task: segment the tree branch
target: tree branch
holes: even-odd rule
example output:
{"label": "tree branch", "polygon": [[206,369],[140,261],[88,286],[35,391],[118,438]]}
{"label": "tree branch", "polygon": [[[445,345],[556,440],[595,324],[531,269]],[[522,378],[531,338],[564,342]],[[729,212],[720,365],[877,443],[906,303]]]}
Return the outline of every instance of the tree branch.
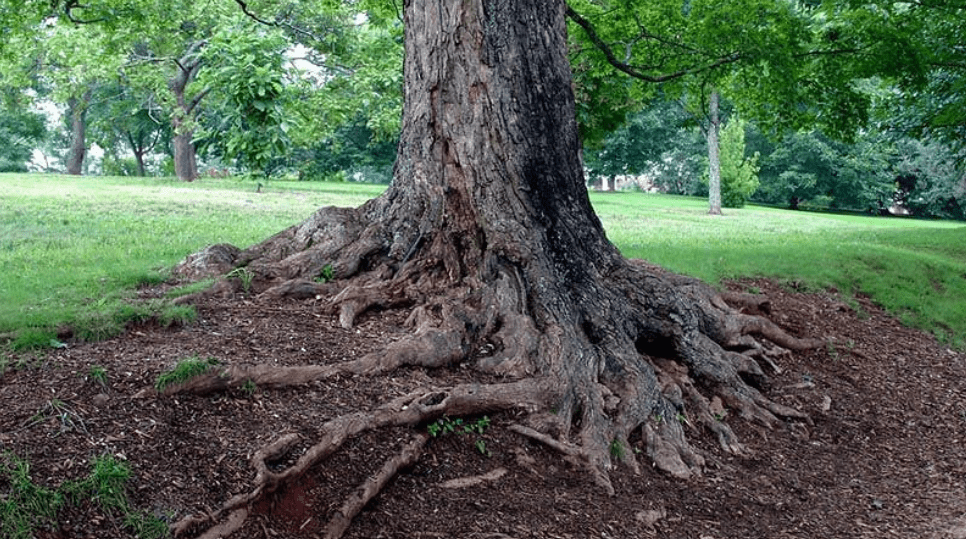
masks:
{"label": "tree branch", "polygon": [[251,11],[247,4],[244,0],[235,0],[236,4],[240,7],[243,13],[248,17],[258,23],[267,26],[286,29],[293,33],[309,39],[316,42],[323,42],[322,38],[309,31],[290,23],[278,20],[278,18],[274,21],[269,21],[262,18],[255,13]]}
{"label": "tree branch", "polygon": [[566,12],[568,17],[583,28],[591,42],[604,54],[608,62],[616,69],[630,76],[646,82],[657,83],[666,82],[687,76],[713,70],[719,67],[740,61],[746,57],[740,53],[732,53],[722,56],[711,62],[703,65],[692,67],[669,73],[657,75],[649,74],[642,71],[640,66],[636,66],[619,60],[610,45],[603,41],[597,33],[591,22],[567,6]]}

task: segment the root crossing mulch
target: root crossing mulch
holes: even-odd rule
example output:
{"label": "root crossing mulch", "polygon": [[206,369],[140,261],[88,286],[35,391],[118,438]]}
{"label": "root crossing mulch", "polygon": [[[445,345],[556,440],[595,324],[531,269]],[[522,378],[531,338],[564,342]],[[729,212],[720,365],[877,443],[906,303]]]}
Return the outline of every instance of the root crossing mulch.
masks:
{"label": "root crossing mulch", "polygon": [[[741,538],[905,538],[966,539],[966,357],[922,333],[904,327],[865,299],[845,302],[834,294],[804,294],[768,281],[746,281],[729,285],[736,290],[757,290],[769,297],[773,321],[794,333],[828,340],[827,347],[781,358],[763,390],[770,399],[808,413],[811,422],[791,422],[771,431],[733,416],[726,417],[748,449],[741,457],[723,454],[709,433],[689,429],[690,440],[708,458],[703,475],[687,481],[671,479],[647,465],[639,439],[625,453],[643,464],[640,475],[619,464],[611,473],[617,495],[608,497],[581,468],[570,466],[553,451],[507,429],[514,416],[495,415],[483,434],[447,434],[431,439],[418,462],[403,472],[353,521],[344,537],[361,538]],[[249,461],[256,451],[287,433],[298,433],[307,447],[320,438],[319,426],[337,415],[374,406],[419,388],[468,381],[469,369],[407,369],[373,378],[347,376],[282,391],[257,388],[224,394],[157,397],[148,391],[160,374],[187,357],[212,358],[229,365],[302,365],[345,361],[379,350],[405,334],[406,312],[392,311],[365,314],[351,330],[343,329],[313,301],[264,301],[256,298],[208,299],[198,306],[199,319],[188,327],[166,328],[147,323],[105,342],[72,345],[40,356],[12,358],[25,366],[8,369],[0,379],[0,448],[30,460],[33,482],[53,487],[88,474],[92,457],[109,454],[126,461],[134,473],[128,489],[132,506],[173,522],[187,515],[214,511],[233,495],[249,491],[254,474]],[[398,428],[372,432],[351,441],[308,474],[254,505],[244,528],[234,538],[320,538],[330,517],[359,485],[412,440],[411,430]],[[95,503],[63,510],[57,529],[44,531],[44,538],[131,537],[115,516],[99,514]],[[106,371],[105,384],[91,372]],[[0,481],[0,501],[9,486]]]}

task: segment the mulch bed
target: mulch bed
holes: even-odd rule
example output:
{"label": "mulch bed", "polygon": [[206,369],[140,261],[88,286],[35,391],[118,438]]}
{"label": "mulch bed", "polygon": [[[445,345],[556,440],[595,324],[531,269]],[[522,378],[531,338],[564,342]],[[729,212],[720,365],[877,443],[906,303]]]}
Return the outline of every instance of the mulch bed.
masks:
{"label": "mulch bed", "polygon": [[[621,466],[612,473],[617,495],[609,497],[582,470],[566,464],[556,453],[504,428],[516,418],[497,414],[483,435],[448,435],[433,439],[417,464],[403,473],[352,523],[346,538],[486,538],[655,537],[709,539],[736,538],[966,538],[966,357],[922,333],[904,327],[863,298],[847,304],[833,294],[805,294],[762,279],[731,284],[735,290],[756,289],[770,298],[774,321],[795,333],[829,339],[829,347],[784,357],[764,389],[769,398],[808,413],[812,423],[794,422],[771,431],[733,417],[727,419],[748,447],[747,455],[724,455],[707,433],[691,431],[691,440],[709,459],[704,475],[688,481],[674,480],[645,465],[640,476]],[[372,352],[403,336],[404,311],[366,314],[351,331],[343,329],[313,301],[266,302],[257,298],[205,299],[196,324],[175,329],[146,324],[105,342],[73,345],[30,360],[32,367],[6,371],[0,379],[0,449],[28,458],[34,482],[54,486],[89,473],[91,457],[107,453],[127,461],[134,473],[129,489],[133,505],[171,520],[219,508],[230,496],[251,489],[251,454],[285,433],[300,433],[307,447],[319,437],[318,426],[338,414],[369,408],[425,385],[465,380],[469,373],[459,367],[431,373],[409,368],[376,379],[347,376],[294,389],[166,397],[144,396],[159,374],[186,357],[214,358],[224,363],[296,365],[340,361]],[[350,492],[412,438],[407,429],[389,429],[356,438],[305,477],[255,506],[240,539],[319,537],[329,518]],[[88,504],[64,511],[55,538],[129,537],[118,521]],[[107,370],[106,386],[89,376],[93,365]]]}

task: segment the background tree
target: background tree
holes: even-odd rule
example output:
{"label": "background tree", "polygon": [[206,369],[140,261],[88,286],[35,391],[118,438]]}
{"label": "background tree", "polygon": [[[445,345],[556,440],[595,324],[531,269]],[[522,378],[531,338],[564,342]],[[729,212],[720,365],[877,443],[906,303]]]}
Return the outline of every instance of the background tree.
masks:
{"label": "background tree", "polygon": [[42,141],[46,134],[45,117],[40,113],[23,109],[17,106],[12,109],[5,107],[0,110],[0,139],[6,142],[0,146],[0,172],[28,172],[27,164],[32,160],[32,151]]}
{"label": "background tree", "polygon": [[50,88],[51,100],[66,106],[64,117],[67,128],[69,147],[65,167],[67,174],[79,174],[83,173],[88,144],[87,136],[89,111],[98,88],[115,80],[122,60],[121,54],[111,45],[109,37],[101,27],[89,25],[77,25],[61,19],[55,19],[49,24],[44,26],[30,42],[24,44],[29,47],[24,52],[37,58],[34,69],[44,84]]}
{"label": "background tree", "polygon": [[756,200],[773,203],[783,203],[794,209],[803,208],[828,208],[878,212],[889,207],[895,192],[896,175],[890,165],[888,147],[883,140],[870,137],[864,138],[853,145],[833,140],[814,131],[795,133],[784,140],[773,153],[763,158],[760,173],[761,184],[755,196]]}
{"label": "background tree", "polygon": [[209,116],[209,125],[198,133],[198,138],[210,138],[209,147],[214,146],[223,158],[234,160],[254,174],[269,177],[272,172],[272,165],[285,156],[289,143],[284,109],[288,98],[285,85],[284,53],[289,44],[281,35],[263,27],[254,27],[252,22],[247,21],[237,26],[220,29],[208,42],[202,60],[208,64],[208,68],[198,81],[201,86],[214,89],[212,100],[219,100],[210,107],[218,112]]}
{"label": "background tree", "polygon": [[[629,2],[618,5],[593,2],[573,2],[570,17],[579,28],[579,36],[597,46],[598,66],[608,65],[640,81],[661,85],[665,93],[674,96],[688,96],[694,115],[706,119],[711,187],[709,191],[709,212],[720,213],[719,167],[717,139],[720,122],[717,112],[720,91],[743,92],[752,110],[770,108],[769,121],[795,122],[799,114],[795,107],[787,107],[793,100],[793,81],[801,78],[807,65],[801,58],[809,43],[807,16],[787,3],[768,0],[752,0],[738,3],[661,1],[657,2]],[[771,73],[769,77],[758,76],[763,70]],[[774,111],[784,104],[787,110]]]}
{"label": "background tree", "polygon": [[746,154],[745,133],[747,123],[734,115],[721,131],[720,150],[720,173],[721,203],[722,207],[737,208],[743,207],[749,198],[759,188],[758,169],[758,153],[750,155]]}

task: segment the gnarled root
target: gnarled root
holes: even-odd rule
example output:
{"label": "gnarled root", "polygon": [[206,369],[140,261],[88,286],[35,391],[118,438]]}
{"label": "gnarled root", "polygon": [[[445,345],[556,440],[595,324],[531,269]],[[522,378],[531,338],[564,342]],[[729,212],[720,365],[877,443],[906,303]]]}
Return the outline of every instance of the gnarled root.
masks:
{"label": "gnarled root", "polygon": [[[347,414],[328,421],[322,427],[323,437],[303,453],[292,466],[280,471],[272,471],[268,465],[293,449],[300,442],[300,436],[288,433],[257,452],[251,460],[256,473],[252,490],[232,497],[220,509],[209,515],[186,517],[171,527],[177,536],[203,525],[212,526],[200,537],[214,537],[213,532],[226,537],[243,525],[247,516],[247,507],[262,497],[275,491],[283,484],[299,478],[313,466],[329,457],[349,439],[369,430],[394,426],[421,424],[444,415],[468,415],[517,408],[532,411],[544,406],[552,393],[543,381],[531,379],[525,381],[502,384],[457,386],[433,391],[420,391],[396,398],[371,411],[363,411]],[[330,530],[342,532],[355,513],[390,480],[390,476],[375,479],[371,485],[363,485],[363,493],[343,506],[341,514],[330,523]],[[416,441],[398,462],[389,461],[384,468],[382,475],[392,474],[418,456],[418,450],[426,443],[417,436]]]}
{"label": "gnarled root", "polygon": [[382,469],[377,474],[366,479],[356,490],[353,494],[331,518],[329,523],[326,527],[325,534],[326,539],[339,539],[348,528],[353,518],[360,513],[367,503],[373,499],[400,470],[413,465],[418,459],[429,438],[426,434],[421,433],[416,435],[413,441],[404,448],[400,454],[385,463]]}
{"label": "gnarled root", "polygon": [[[527,252],[482,252],[483,241],[424,233],[443,215],[429,207],[420,227],[404,226],[394,233],[386,222],[363,226],[367,213],[378,210],[376,202],[355,212],[321,211],[313,218],[317,229],[304,223],[239,256],[272,297],[325,297],[326,309],[349,328],[366,309],[411,307],[407,325],[413,333],[376,354],[338,364],[291,367],[234,367],[202,376],[165,392],[203,392],[237,388],[249,382],[270,387],[301,384],[347,373],[373,376],[407,365],[435,369],[460,363],[488,376],[502,376],[504,383],[462,385],[401,396],[373,409],[333,418],[322,426],[323,436],[284,470],[274,471],[265,464],[293,450],[299,439],[287,435],[260,451],[251,462],[256,475],[251,491],[233,497],[212,515],[189,517],[174,527],[180,533],[207,524],[210,533],[226,534],[245,522],[249,505],[333,454],[349,439],[372,429],[422,424],[445,414],[454,416],[523,408],[528,419],[511,430],[554,449],[585,468],[606,491],[614,493],[609,474],[618,464],[640,473],[640,465],[628,442],[639,437],[652,465],[682,480],[701,473],[707,459],[686,441],[699,428],[714,434],[723,452],[740,453],[745,449],[724,419],[730,413],[770,427],[784,418],[807,420],[807,416],[763,396],[764,368],[779,370],[773,359],[788,351],[821,345],[821,340],[794,337],[765,318],[739,311],[706,284],[614,256],[559,272],[554,263]],[[337,538],[365,503],[400,469],[416,459],[425,441],[419,434],[407,449],[366,482],[331,521],[326,533]],[[309,280],[328,263],[340,282],[323,285]],[[753,298],[740,297],[735,305],[749,311]]]}

